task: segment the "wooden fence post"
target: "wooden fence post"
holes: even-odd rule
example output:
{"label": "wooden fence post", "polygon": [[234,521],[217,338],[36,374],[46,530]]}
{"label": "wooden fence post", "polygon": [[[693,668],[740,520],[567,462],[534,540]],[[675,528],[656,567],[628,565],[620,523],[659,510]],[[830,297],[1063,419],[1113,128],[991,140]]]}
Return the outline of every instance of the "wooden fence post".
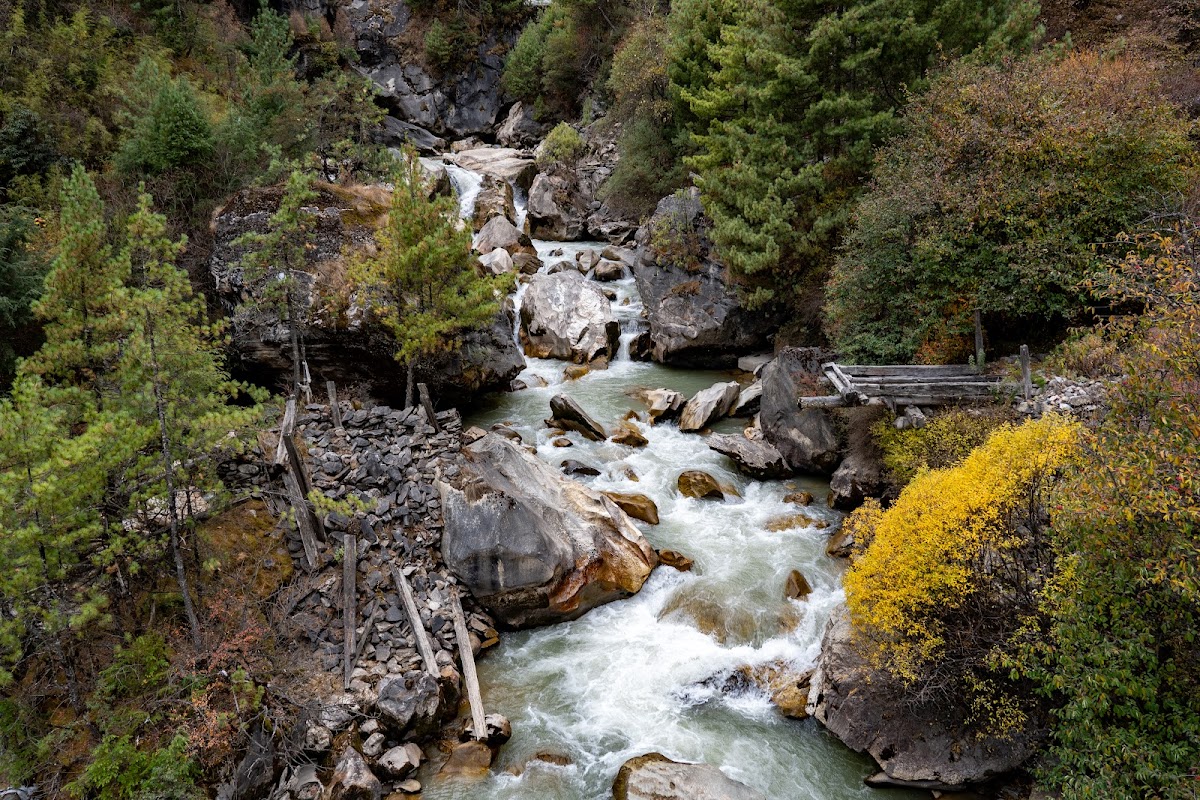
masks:
{"label": "wooden fence post", "polygon": [[981,309],[975,309],[974,314],[975,355],[976,359],[976,368],[982,372],[985,364],[984,344]]}
{"label": "wooden fence post", "polygon": [[435,432],[440,430],[439,426],[430,397],[427,385],[419,382],[418,387],[419,397],[430,425],[434,428]]}
{"label": "wooden fence post", "polygon": [[1025,402],[1030,402],[1032,395],[1032,386],[1031,373],[1030,354],[1028,346],[1023,344],[1020,348],[1020,359],[1022,374],[1022,382]]}
{"label": "wooden fence post", "polygon": [[335,382],[329,379],[326,384],[332,420],[336,429],[342,429],[343,425],[337,395]]}
{"label": "wooden fence post", "polygon": [[393,568],[392,573],[394,581],[400,593],[402,601],[410,621],[416,643],[428,673],[435,678],[439,677],[439,672],[433,651],[414,599],[411,588],[403,574],[399,569]]}
{"label": "wooden fence post", "polygon": [[344,639],[344,689],[349,690],[357,649],[355,641],[357,622],[356,578],[357,574],[357,536],[351,532],[344,532],[343,537],[342,580],[343,597],[342,608]]}

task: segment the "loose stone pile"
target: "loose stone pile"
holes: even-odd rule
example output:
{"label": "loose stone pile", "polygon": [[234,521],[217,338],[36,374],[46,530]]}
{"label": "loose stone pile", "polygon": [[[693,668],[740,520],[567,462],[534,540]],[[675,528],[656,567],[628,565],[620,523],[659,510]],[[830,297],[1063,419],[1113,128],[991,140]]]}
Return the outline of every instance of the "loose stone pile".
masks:
{"label": "loose stone pile", "polygon": [[1109,383],[1103,380],[1082,378],[1074,379],[1054,375],[1044,386],[1036,390],[1031,401],[1019,400],[1016,404],[1017,413],[1038,417],[1047,412],[1053,412],[1083,417],[1092,417],[1098,415],[1105,406]]}

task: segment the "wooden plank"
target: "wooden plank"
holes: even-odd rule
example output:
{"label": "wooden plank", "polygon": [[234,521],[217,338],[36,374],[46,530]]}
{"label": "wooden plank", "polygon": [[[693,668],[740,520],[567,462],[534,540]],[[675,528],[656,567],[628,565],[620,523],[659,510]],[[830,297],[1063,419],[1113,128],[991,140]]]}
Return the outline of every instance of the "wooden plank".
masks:
{"label": "wooden plank", "polygon": [[357,567],[357,539],[354,533],[346,532],[343,536],[342,579],[342,612],[344,636],[344,690],[349,689],[357,649],[355,640],[357,624],[357,589],[356,585]]}
{"label": "wooden plank", "polygon": [[927,376],[915,373],[882,376],[852,376],[855,386],[917,383],[933,385],[940,384],[971,383],[1000,383],[1003,379],[1001,375],[980,375],[972,373],[957,375],[943,375]]}
{"label": "wooden plank", "polygon": [[287,467],[295,476],[305,502],[304,507],[309,511],[311,524],[315,535],[318,541],[327,542],[327,537],[323,522],[320,517],[311,510],[307,500],[312,491],[311,485],[304,463],[300,458],[291,435],[287,435],[282,441],[287,455]]}
{"label": "wooden plank", "polygon": [[1020,348],[1020,361],[1022,373],[1022,386],[1024,399],[1027,403],[1031,400],[1032,394],[1031,366],[1030,361],[1030,352],[1027,345],[1022,344]]}
{"label": "wooden plank", "polygon": [[363,636],[358,639],[354,658],[353,667],[356,667],[361,660],[366,645],[370,640],[375,622],[379,614],[379,604],[376,602],[376,606],[364,624]]}
{"label": "wooden plank", "polygon": [[329,379],[326,383],[330,412],[335,429],[342,429],[343,425],[340,410],[340,406],[338,401],[335,382]]}
{"label": "wooden plank", "polygon": [[431,401],[427,385],[424,383],[418,383],[417,385],[420,401],[428,421],[435,431],[440,431],[440,427],[437,420],[433,405]]}
{"label": "wooden plank", "polygon": [[974,374],[975,370],[969,365],[840,365],[836,365],[844,375],[851,377],[904,375],[911,374],[918,374],[924,376],[965,376]]}
{"label": "wooden plank", "polygon": [[826,376],[841,395],[853,391],[853,387],[847,377],[835,363],[827,363],[823,368]]}
{"label": "wooden plank", "polygon": [[997,391],[1001,384],[997,382],[977,382],[931,383],[922,382],[906,383],[878,383],[860,382],[855,385],[859,391],[870,394],[893,394],[970,395],[987,394]]}
{"label": "wooden plank", "polygon": [[300,533],[307,566],[311,570],[317,566],[317,538],[315,528],[312,522],[312,515],[305,496],[292,470],[286,469],[283,476],[285,488],[294,513],[295,520]]}
{"label": "wooden plank", "polygon": [[283,464],[286,457],[286,453],[284,447],[284,441],[292,432],[294,428],[296,416],[296,399],[293,397],[287,400],[284,416],[280,426],[280,431],[273,463],[277,465]]}
{"label": "wooden plank", "polygon": [[487,734],[484,709],[468,631],[463,611],[456,587],[452,587],[450,593],[455,632],[463,670],[472,717],[474,738],[478,740],[486,739]]}
{"label": "wooden plank", "polygon": [[433,650],[423,623],[421,619],[408,581],[399,569],[393,568],[392,575],[399,592],[411,625],[418,648],[428,673],[436,678],[440,675],[436,662]]}

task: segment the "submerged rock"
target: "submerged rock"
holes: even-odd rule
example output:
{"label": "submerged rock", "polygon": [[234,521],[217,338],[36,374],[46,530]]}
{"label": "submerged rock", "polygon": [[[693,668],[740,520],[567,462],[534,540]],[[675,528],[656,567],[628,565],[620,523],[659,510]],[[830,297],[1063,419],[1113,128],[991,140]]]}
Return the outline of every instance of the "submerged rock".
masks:
{"label": "submerged rock", "polygon": [[759,480],[765,480],[786,477],[792,473],[779,451],[766,441],[752,440],[741,434],[712,434],[705,440],[710,449],[727,456],[734,461],[740,471]]}
{"label": "submerged rock", "polygon": [[441,549],[447,565],[495,619],[510,627],[528,627],[576,618],[593,607],[637,593],[657,562],[657,555],[625,513],[606,497],[558,474],[553,468],[506,439],[489,435],[464,448],[461,482],[457,487],[444,482],[439,485],[445,525]]}
{"label": "submerged rock", "polygon": [[659,753],[652,753],[630,759],[622,765],[614,782],[613,800],[766,800],[766,796],[755,790],[726,776],[718,768],[708,765],[676,762]]}
{"label": "submerged rock", "polygon": [[556,358],[585,363],[601,357],[612,358],[617,352],[620,328],[609,301],[598,285],[576,272],[570,271],[547,275],[535,275],[528,285],[521,308],[521,337],[528,355],[539,358]]}
{"label": "submerged rock", "polygon": [[713,499],[722,500],[726,497],[722,485],[710,475],[700,470],[686,470],[677,477],[677,488],[683,495],[699,499]]}
{"label": "submerged rock", "polygon": [[872,668],[854,637],[848,611],[843,607],[830,619],[824,635],[817,670],[812,679],[809,707],[814,717],[854,751],[870,753],[890,780],[928,788],[951,790],[992,780],[1018,769],[1036,750],[1038,741],[1033,727],[1016,731],[1011,739],[1000,739],[968,722],[969,710],[953,699],[923,708],[913,706],[902,682],[884,671]]}

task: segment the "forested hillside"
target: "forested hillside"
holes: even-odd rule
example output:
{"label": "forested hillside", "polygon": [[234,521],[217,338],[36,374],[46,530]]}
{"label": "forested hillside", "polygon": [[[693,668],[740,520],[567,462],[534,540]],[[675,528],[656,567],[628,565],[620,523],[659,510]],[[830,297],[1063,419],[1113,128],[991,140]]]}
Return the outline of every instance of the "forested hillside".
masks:
{"label": "forested hillside", "polygon": [[[1200,6],[1190,0],[554,0],[546,5],[507,0],[210,0],[0,0],[0,787],[37,787],[35,797],[122,799],[219,797],[384,797],[381,781],[353,784],[369,764],[409,797],[423,756],[389,773],[381,750],[457,751],[456,738],[491,747],[484,772],[509,736],[456,724],[468,672],[463,655],[498,643],[495,625],[572,620],[593,604],[635,595],[654,565],[692,560],[628,534],[633,519],[658,524],[654,501],[612,488],[632,471],[563,460],[572,481],[553,513],[608,519],[643,573],[632,587],[561,543],[484,548],[470,570],[522,553],[519,571],[553,576],[500,602],[506,573],[473,584],[441,541],[451,498],[470,506],[494,475],[546,476],[494,440],[523,437],[492,411],[524,392],[576,385],[630,361],[714,372],[693,397],[632,382],[622,392],[639,404],[609,428],[556,396],[534,456],[595,441],[642,449],[657,422],[702,435],[756,486],[743,495],[714,479],[688,502],[755,503],[760,482],[823,480],[845,570],[844,599],[862,667],[906,714],[950,726],[959,745],[1020,754],[1002,769],[956,781],[893,776],[891,759],[837,731],[830,646],[801,682],[811,713],[905,788],[973,788],[990,797],[1191,798],[1200,781],[1200,311],[1197,307],[1200,78]],[[826,361],[863,365],[968,365],[1003,388],[965,410],[933,409],[921,400],[857,409],[822,377]],[[428,726],[385,710],[387,680],[416,708],[423,624],[436,636]],[[421,612],[401,612],[392,567],[414,576]],[[455,629],[447,606],[462,586],[470,637]],[[544,606],[515,622],[505,614],[533,596]],[[1016,353],[1023,344],[1035,353],[1027,389]],[[314,697],[341,697],[336,725]],[[751,669],[723,688],[766,685]],[[1051,393],[1068,385],[1090,395],[1075,403]],[[310,763],[313,783],[291,785]]]}

